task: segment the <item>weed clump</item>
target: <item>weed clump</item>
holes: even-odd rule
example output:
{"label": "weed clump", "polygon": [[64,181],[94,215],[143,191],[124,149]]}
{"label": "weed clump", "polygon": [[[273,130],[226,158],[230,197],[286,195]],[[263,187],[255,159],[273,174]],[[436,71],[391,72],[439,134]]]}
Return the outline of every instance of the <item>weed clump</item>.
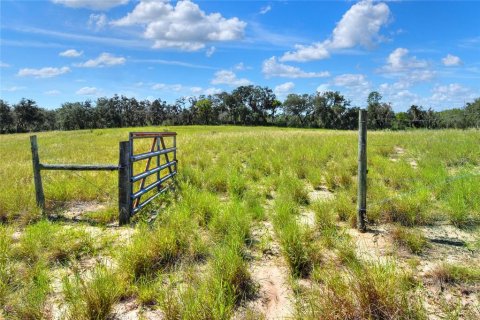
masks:
{"label": "weed clump", "polygon": [[468,266],[446,263],[445,263],[438,266],[430,272],[430,276],[439,281],[445,283],[475,283],[480,281],[480,268],[477,266]]}
{"label": "weed clump", "polygon": [[419,230],[413,230],[400,226],[396,226],[392,231],[392,237],[395,243],[399,245],[408,249],[411,253],[418,254],[422,253],[427,247],[428,249],[428,244],[427,240]]}
{"label": "weed clump", "polygon": [[89,280],[83,279],[79,274],[75,274],[74,279],[70,279],[66,276],[63,280],[63,286],[66,300],[68,307],[68,312],[67,317],[70,319],[79,319],[83,320],[98,319],[107,319],[111,311],[114,304],[119,301],[124,293],[125,287],[123,280],[103,266],[97,266]]}
{"label": "weed clump", "polygon": [[421,301],[414,293],[416,284],[410,275],[401,272],[392,264],[383,265],[379,264],[369,263],[365,264],[353,264],[348,268],[341,271],[333,265],[323,269],[317,269],[313,276],[319,285],[319,289],[314,289],[307,297],[306,309],[301,310],[300,318],[312,319],[427,319]]}
{"label": "weed clump", "polygon": [[181,260],[189,258],[194,259],[206,255],[206,249],[195,227],[195,223],[185,215],[176,215],[174,219],[166,217],[166,221],[159,222],[150,229],[146,226],[141,227],[141,230],[134,236],[130,245],[125,248],[121,254],[120,259],[121,270],[127,273],[128,277],[138,280],[143,276],[153,275],[156,271],[172,267]]}

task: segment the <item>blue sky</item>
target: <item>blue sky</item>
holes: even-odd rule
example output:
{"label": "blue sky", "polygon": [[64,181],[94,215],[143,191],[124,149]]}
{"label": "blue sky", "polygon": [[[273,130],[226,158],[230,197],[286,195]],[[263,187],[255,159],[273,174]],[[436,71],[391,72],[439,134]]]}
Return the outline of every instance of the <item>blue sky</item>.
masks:
{"label": "blue sky", "polygon": [[83,101],[117,93],[142,99],[161,99],[173,102],[177,97],[215,93],[248,84],[270,86],[281,100],[289,93],[311,93],[328,90],[339,90],[357,106],[364,106],[368,93],[373,90],[379,91],[387,102],[391,102],[396,111],[406,110],[412,104],[441,109],[457,107],[480,96],[480,2],[473,1],[197,1],[139,0],[84,0],[16,1],[0,0],[1,20],[0,82],[2,99],[14,104],[23,97],[34,99],[41,107],[56,108],[66,101]]}

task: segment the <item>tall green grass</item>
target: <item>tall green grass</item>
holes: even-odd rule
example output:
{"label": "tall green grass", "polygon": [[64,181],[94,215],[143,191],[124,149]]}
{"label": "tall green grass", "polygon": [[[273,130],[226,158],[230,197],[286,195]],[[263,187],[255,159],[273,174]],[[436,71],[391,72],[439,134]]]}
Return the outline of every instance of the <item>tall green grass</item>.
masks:
{"label": "tall green grass", "polygon": [[[36,319],[45,317],[45,307],[52,290],[53,269],[69,270],[73,275],[64,279],[64,296],[69,318],[96,319],[108,317],[114,305],[126,297],[133,298],[144,307],[161,309],[167,319],[223,319],[232,317],[239,306],[254,298],[259,289],[250,276],[251,250],[257,240],[252,229],[262,221],[272,221],[274,230],[273,241],[278,241],[294,282],[305,277],[313,286],[307,290],[295,292],[297,299],[306,302],[297,309],[299,318],[345,319],[425,319],[417,284],[403,267],[363,262],[356,254],[354,242],[344,229],[356,225],[356,198],[357,132],[271,128],[222,127],[193,126],[187,127],[115,129],[38,133],[41,161],[45,163],[95,163],[114,164],[118,162],[118,142],[127,138],[129,131],[156,131],[166,129],[177,131],[179,169],[177,195],[169,193],[146,210],[159,214],[152,223],[144,212],[133,226],[120,228],[136,228],[138,232],[116,245],[108,246],[74,221],[53,222],[41,216],[35,205],[28,134],[0,136],[0,281],[0,303],[7,318]],[[478,203],[480,151],[478,147],[480,132],[472,130],[418,131],[403,132],[370,132],[368,136],[368,189],[367,214],[369,223],[397,223],[395,242],[414,253],[425,253],[425,239],[411,227],[445,221],[460,227],[476,228],[480,223],[480,209]],[[53,172],[43,172],[48,213],[58,213],[75,202],[101,202],[106,208],[88,215],[97,227],[111,223],[116,211],[116,174],[105,172]],[[112,265],[77,271],[77,265],[101,254],[112,260]],[[448,269],[441,276],[453,283],[466,276],[477,282],[476,272]],[[313,189],[330,189],[333,199],[312,202],[308,193]],[[308,209],[315,213],[315,225],[305,225],[300,218]]]}

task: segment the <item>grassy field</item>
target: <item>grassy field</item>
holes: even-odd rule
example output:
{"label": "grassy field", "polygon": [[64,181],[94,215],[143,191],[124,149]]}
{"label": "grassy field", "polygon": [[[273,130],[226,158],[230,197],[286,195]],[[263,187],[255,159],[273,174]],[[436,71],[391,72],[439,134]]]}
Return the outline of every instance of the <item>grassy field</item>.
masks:
{"label": "grassy field", "polygon": [[[41,163],[117,164],[118,160],[118,142],[127,139],[129,131],[155,131],[167,129],[177,132],[179,170],[177,192],[168,194],[139,214],[129,226],[116,226],[117,174],[108,172],[43,172],[48,218],[42,217],[35,207],[30,149],[28,134],[0,135],[0,318],[16,319],[119,319],[131,317],[149,319],[252,319],[265,318],[332,319],[478,319],[480,315],[480,131],[443,130],[439,131],[368,132],[368,233],[359,233],[355,230],[356,208],[357,132],[268,128],[196,126],[187,127],[117,129],[38,133]],[[153,214],[159,214],[152,222],[149,218]]]}

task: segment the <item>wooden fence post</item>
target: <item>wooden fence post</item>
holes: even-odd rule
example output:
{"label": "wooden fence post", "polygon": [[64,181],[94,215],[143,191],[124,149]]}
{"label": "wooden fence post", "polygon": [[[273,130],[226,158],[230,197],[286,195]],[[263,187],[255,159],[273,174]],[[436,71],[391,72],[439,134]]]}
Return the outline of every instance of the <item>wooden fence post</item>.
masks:
{"label": "wooden fence post", "polygon": [[366,232],[366,212],[367,178],[367,120],[367,111],[360,109],[359,112],[359,125],[358,148],[358,191],[357,202],[358,206],[357,219],[357,226],[360,232]]}
{"label": "wooden fence post", "polygon": [[132,206],[131,193],[131,174],[130,143],[127,141],[123,142],[120,142],[119,147],[120,154],[119,159],[118,190],[119,198],[119,224],[122,225],[129,223],[131,215]]}
{"label": "wooden fence post", "polygon": [[35,189],[36,199],[37,206],[41,209],[43,214],[45,207],[45,200],[42,182],[41,175],[41,169],[38,151],[37,139],[36,135],[32,135],[34,136],[30,136],[31,148],[32,155],[33,171]]}

